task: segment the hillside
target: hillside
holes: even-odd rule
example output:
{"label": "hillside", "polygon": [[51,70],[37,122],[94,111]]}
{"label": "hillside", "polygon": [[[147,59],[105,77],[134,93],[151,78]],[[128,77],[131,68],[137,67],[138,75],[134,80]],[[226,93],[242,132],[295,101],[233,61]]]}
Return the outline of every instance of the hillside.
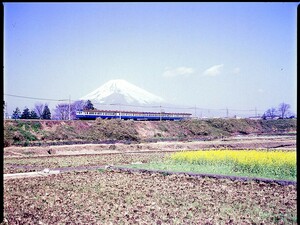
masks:
{"label": "hillside", "polygon": [[34,121],[16,120],[18,121],[8,120],[4,121],[4,147],[15,145],[22,146],[35,146],[65,144],[90,143],[105,143],[122,142],[126,143],[137,142],[143,142],[167,140],[177,140],[181,141],[192,140],[209,140],[237,135],[262,134],[273,134],[296,133],[297,129],[296,123],[296,119],[274,120],[226,119],[191,120],[183,121],[136,121],[114,120],[104,120],[98,119],[95,121],[80,121],[76,120],[70,121],[46,121],[40,120]]}

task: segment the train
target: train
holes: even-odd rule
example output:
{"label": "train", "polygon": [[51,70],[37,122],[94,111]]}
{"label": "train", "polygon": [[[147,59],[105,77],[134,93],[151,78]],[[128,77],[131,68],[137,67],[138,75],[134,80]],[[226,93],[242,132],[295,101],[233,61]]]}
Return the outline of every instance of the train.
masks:
{"label": "train", "polygon": [[191,118],[192,113],[179,113],[157,112],[145,112],[129,111],[107,110],[79,110],[81,111],[76,111],[76,119],[83,120],[94,120],[98,118],[105,119],[118,119],[129,120],[150,121],[159,121],[163,120],[178,121],[185,120]]}

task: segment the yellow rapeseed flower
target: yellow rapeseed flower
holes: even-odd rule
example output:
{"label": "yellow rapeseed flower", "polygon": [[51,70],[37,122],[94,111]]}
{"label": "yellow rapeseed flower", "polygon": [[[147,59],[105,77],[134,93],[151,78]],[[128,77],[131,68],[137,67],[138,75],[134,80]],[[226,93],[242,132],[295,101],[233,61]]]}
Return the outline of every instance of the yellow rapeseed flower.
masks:
{"label": "yellow rapeseed flower", "polygon": [[233,165],[235,169],[244,171],[253,172],[258,172],[267,169],[275,173],[279,173],[278,170],[285,171],[295,171],[296,165],[296,152],[288,151],[269,151],[247,150],[230,150],[226,149],[224,150],[217,150],[187,151],[175,153],[171,155],[171,160],[178,162],[184,162],[200,164],[208,164],[212,165],[223,164]]}

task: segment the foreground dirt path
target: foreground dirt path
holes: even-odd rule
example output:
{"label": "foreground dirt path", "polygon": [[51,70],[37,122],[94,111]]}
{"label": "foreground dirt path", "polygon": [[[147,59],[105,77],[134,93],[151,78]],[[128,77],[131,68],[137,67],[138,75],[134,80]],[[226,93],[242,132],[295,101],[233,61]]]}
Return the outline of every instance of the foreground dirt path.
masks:
{"label": "foreground dirt path", "polygon": [[174,172],[162,170],[139,169],[133,168],[129,168],[122,166],[111,166],[108,165],[104,166],[87,166],[69,167],[50,169],[45,169],[41,171],[33,172],[29,172],[9,174],[4,174],[4,180],[15,179],[29,178],[38,177],[43,177],[61,173],[72,172],[88,171],[101,169],[101,171],[108,170],[113,171],[130,172],[128,173],[134,172],[152,174],[175,175],[184,175],[192,177],[201,178],[209,178],[224,179],[228,179],[234,181],[251,181],[269,183],[274,183],[282,185],[297,185],[297,181],[285,180],[280,180],[264,178],[249,177],[237,176],[222,175],[212,174],[194,173],[190,172]]}
{"label": "foreground dirt path", "polygon": [[140,143],[134,144],[88,144],[68,145],[41,147],[15,147],[15,146],[4,148],[4,157],[22,157],[45,156],[60,156],[94,154],[123,153],[128,152],[167,151],[190,150],[214,148],[248,149],[260,149],[258,148],[271,149],[277,148],[284,149],[289,149],[296,150],[296,136],[287,135],[287,136],[279,135],[281,136],[239,136],[210,141],[173,142]]}

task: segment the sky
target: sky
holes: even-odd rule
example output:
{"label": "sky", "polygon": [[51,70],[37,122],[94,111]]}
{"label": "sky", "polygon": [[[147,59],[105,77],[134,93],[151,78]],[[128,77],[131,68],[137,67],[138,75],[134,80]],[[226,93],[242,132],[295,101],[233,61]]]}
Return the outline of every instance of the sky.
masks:
{"label": "sky", "polygon": [[297,75],[297,3],[253,3],[228,3],[224,2],[206,3],[197,2],[149,3],[127,2],[129,3],[3,3],[4,13],[4,97],[9,115],[17,106],[22,110],[26,107],[33,109],[35,103],[46,103],[52,108],[63,101],[55,100],[75,101],[91,92],[111,79],[123,79],[156,95],[160,96],[170,103],[203,109],[228,109],[230,114],[251,110],[261,114],[271,107],[276,107],[283,102],[290,104],[292,113],[296,113]]}

